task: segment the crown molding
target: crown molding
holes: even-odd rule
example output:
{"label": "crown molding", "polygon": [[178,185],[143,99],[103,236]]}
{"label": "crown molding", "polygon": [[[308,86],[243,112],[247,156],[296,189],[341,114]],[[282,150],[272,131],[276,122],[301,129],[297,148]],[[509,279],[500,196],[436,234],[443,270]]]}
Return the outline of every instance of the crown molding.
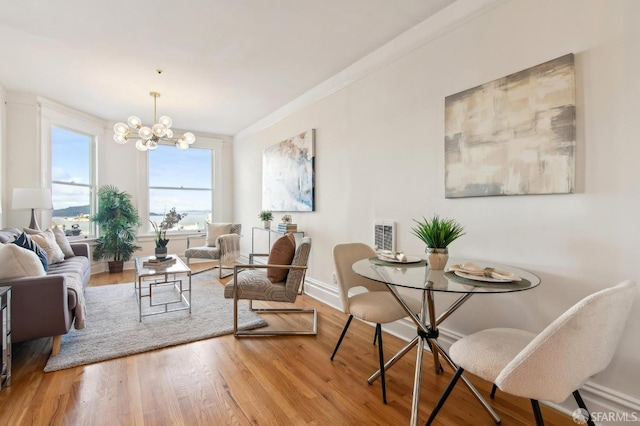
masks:
{"label": "crown molding", "polygon": [[235,134],[234,140],[244,138],[263,130],[353,83],[375,71],[397,60],[415,50],[437,39],[447,33],[454,30],[469,21],[505,3],[510,0],[459,0],[431,17],[413,27],[338,73],[267,116]]}

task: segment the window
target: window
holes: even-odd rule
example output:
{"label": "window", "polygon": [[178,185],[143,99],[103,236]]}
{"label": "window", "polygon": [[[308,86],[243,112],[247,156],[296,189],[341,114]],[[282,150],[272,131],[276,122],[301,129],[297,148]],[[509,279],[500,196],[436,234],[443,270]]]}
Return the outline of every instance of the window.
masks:
{"label": "window", "polygon": [[149,220],[159,224],[167,213],[174,207],[179,214],[188,213],[173,229],[192,231],[206,229],[206,221],[212,221],[213,175],[214,153],[213,149],[191,147],[187,150],[181,151],[172,146],[160,144],[156,150],[148,151],[149,194],[148,201]]}
{"label": "window", "polygon": [[93,212],[93,197],[95,193],[93,174],[93,136],[55,126],[51,126],[51,164],[52,186],[52,198],[54,209],[52,213],[52,223],[62,228],[68,237],[86,237],[95,234],[93,224],[89,219]]}

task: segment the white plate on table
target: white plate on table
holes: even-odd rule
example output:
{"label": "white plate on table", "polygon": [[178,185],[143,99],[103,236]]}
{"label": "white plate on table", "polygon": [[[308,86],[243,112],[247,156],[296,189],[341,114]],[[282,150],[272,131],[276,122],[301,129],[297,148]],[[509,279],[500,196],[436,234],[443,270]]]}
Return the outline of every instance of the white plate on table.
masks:
{"label": "white plate on table", "polygon": [[408,263],[416,263],[424,260],[417,256],[406,256],[406,260],[402,261],[397,259],[378,255],[378,259],[386,262],[395,263],[405,264]]}
{"label": "white plate on table", "polygon": [[515,280],[509,279],[500,279],[471,274],[456,270],[454,274],[460,277],[477,281],[487,282],[502,283],[510,283]]}

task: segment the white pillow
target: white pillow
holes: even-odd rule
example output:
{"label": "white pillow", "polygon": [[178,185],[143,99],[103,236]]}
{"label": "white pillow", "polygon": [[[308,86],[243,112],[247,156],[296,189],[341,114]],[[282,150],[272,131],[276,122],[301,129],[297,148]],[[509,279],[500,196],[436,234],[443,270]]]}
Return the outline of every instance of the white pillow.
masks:
{"label": "white pillow", "polygon": [[36,254],[32,251],[18,246],[14,244],[5,244],[0,246],[0,280],[34,276],[45,276],[46,274],[42,263]]}
{"label": "white pillow", "polygon": [[232,224],[230,223],[207,223],[207,230],[206,245],[210,247],[215,247],[217,238],[222,235],[230,233]]}
{"label": "white pillow", "polygon": [[32,234],[31,237],[47,254],[47,260],[49,265],[56,263],[62,262],[65,258],[64,254],[56,242],[55,236],[51,228],[36,234]]}
{"label": "white pillow", "polygon": [[75,255],[71,246],[63,230],[58,227],[59,226],[55,226],[52,230],[55,237],[56,242],[64,254],[65,258],[74,257]]}

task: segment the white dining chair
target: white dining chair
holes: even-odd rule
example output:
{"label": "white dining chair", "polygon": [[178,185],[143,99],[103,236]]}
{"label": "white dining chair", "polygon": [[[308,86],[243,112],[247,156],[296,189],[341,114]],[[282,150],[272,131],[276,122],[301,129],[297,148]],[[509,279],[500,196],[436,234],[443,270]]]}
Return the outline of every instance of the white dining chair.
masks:
{"label": "white dining chair", "polygon": [[[388,289],[385,284],[365,278],[355,273],[352,268],[353,263],[359,260],[376,257],[375,251],[368,245],[361,243],[344,243],[333,246],[333,255],[338,288],[342,304],[343,312],[350,314],[331,357],[332,362],[354,317],[366,322],[376,323],[374,346],[377,339],[383,402],[386,403],[386,388],[381,324],[389,323],[407,317],[407,314]],[[422,301],[407,297],[405,301],[413,312],[420,313]],[[354,288],[359,288],[364,291],[357,293],[349,293]]]}
{"label": "white dining chair", "polygon": [[606,368],[614,354],[635,297],[635,283],[627,280],[613,287],[599,291],[579,301],[537,335],[526,331],[508,328],[497,328],[481,331],[460,339],[450,347],[449,355],[458,367],[447,387],[437,403],[426,424],[432,423],[457,381],[465,370],[490,382],[506,393],[530,399],[537,426],[544,425],[538,401],[542,400],[560,403],[573,394],[589,426],[594,424],[578,390],[590,377]]}

